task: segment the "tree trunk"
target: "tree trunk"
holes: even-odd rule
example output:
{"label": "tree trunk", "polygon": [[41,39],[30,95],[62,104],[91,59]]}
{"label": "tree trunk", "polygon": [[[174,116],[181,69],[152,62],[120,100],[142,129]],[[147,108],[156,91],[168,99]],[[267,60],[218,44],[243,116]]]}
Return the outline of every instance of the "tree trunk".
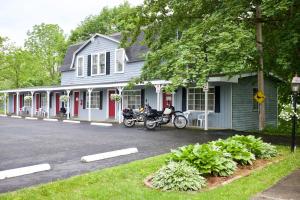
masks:
{"label": "tree trunk", "polygon": [[[263,47],[262,28],[262,21],[261,10],[260,5],[257,5],[256,8],[256,45],[259,56],[258,65],[259,63],[258,70],[258,77],[257,75],[258,81],[258,90],[264,93],[264,76],[263,71],[264,67],[263,64],[264,64],[263,57]],[[259,105],[259,129],[260,131],[264,129],[265,121],[265,104],[264,102],[260,104]]]}

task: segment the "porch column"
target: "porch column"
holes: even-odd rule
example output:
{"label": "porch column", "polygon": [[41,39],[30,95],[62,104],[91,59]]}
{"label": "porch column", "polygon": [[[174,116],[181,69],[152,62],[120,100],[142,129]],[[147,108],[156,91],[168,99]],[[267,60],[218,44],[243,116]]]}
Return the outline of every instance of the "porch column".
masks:
{"label": "porch column", "polygon": [[18,107],[20,107],[19,102],[20,104],[19,99],[19,92],[17,92],[17,98],[16,96],[17,101],[16,105],[17,104],[16,108],[17,106],[16,111],[16,115],[19,116],[19,112],[20,108]]}
{"label": "porch column", "polygon": [[7,115],[7,93],[4,93],[4,114]]}
{"label": "porch column", "polygon": [[31,117],[33,117],[34,113],[34,91],[31,91],[31,102],[32,100],[31,105]]}
{"label": "porch column", "polygon": [[47,117],[49,120],[50,116],[50,91],[47,91]]}
{"label": "porch column", "polygon": [[86,90],[88,91],[88,121],[91,121],[91,94],[93,89],[89,88],[91,89]]}
{"label": "porch column", "polygon": [[154,85],[156,89],[157,99],[157,110],[161,110],[160,99],[161,90],[163,86],[159,84],[160,85]]}
{"label": "porch column", "polygon": [[207,82],[203,88],[204,93],[205,91],[205,125],[204,130],[208,130],[208,91],[209,87]]}
{"label": "porch column", "polygon": [[119,119],[119,124],[122,123],[122,105],[123,101],[122,92],[124,88],[125,87],[117,87],[119,94],[122,98],[121,97],[121,102],[118,103],[118,107],[119,117],[118,115]]}
{"label": "porch column", "polygon": [[67,102],[67,119],[70,119],[70,93],[71,91],[70,90],[66,90],[68,99]]}

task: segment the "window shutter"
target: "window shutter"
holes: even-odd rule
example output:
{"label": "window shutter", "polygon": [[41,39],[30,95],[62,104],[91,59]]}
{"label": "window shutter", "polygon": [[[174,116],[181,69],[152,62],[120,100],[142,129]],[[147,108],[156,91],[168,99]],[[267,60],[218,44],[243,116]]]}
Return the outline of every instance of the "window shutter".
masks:
{"label": "window shutter", "polygon": [[106,52],[106,75],[109,75],[110,73],[110,52]]}
{"label": "window shutter", "polygon": [[141,89],[141,107],[143,108],[145,105],[145,89]]}
{"label": "window shutter", "polygon": [[50,108],[52,108],[52,101],[53,93],[50,93]]}
{"label": "window shutter", "polygon": [[91,76],[91,55],[88,55],[88,63],[87,76]]}
{"label": "window shutter", "polygon": [[103,108],[103,91],[100,91],[100,95],[99,102],[100,100],[99,105],[99,109],[102,110]]}
{"label": "window shutter", "polygon": [[187,89],[186,88],[182,88],[182,110],[183,112],[187,110],[186,105],[187,101],[186,97],[187,99]]}
{"label": "window shutter", "polygon": [[83,109],[86,109],[86,92],[83,92]]}
{"label": "window shutter", "polygon": [[220,113],[220,86],[215,86],[215,113]]}

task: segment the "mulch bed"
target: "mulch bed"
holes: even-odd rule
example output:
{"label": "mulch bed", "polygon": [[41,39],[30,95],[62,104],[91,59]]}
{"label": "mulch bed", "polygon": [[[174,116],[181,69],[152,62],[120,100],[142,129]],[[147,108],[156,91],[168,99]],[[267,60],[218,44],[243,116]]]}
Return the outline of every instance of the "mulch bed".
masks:
{"label": "mulch bed", "polygon": [[[210,190],[216,188],[220,186],[228,184],[235,180],[239,179],[246,176],[249,176],[252,172],[263,169],[265,167],[273,163],[277,163],[282,159],[278,156],[277,159],[270,159],[272,160],[263,159],[255,160],[252,165],[244,165],[246,166],[239,165],[235,172],[231,176],[225,177],[211,176],[205,177],[207,181],[207,186],[203,189]],[[144,181],[144,184],[148,187],[153,188],[152,181],[153,175],[149,175]]]}

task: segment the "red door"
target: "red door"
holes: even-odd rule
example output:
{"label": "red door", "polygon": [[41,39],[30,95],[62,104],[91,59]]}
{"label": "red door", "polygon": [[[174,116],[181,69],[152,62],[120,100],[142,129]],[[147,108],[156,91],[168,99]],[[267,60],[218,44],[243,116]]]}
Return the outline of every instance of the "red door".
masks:
{"label": "red door", "polygon": [[14,112],[16,115],[16,111],[17,99],[16,95],[12,96],[14,97]]}
{"label": "red door", "polygon": [[111,100],[110,96],[116,92],[114,91],[109,91],[109,97],[108,95],[109,99],[109,118],[115,118],[115,102]]}
{"label": "red door", "polygon": [[39,110],[40,106],[40,94],[36,94],[36,106],[37,112]]}
{"label": "red door", "polygon": [[74,92],[74,116],[78,116],[79,101],[79,92]]}
{"label": "red door", "polygon": [[167,107],[168,105],[172,105],[173,104],[172,101],[172,94],[164,93],[163,94],[163,109]]}
{"label": "red door", "polygon": [[56,93],[56,114],[59,114],[60,110],[60,97],[59,93]]}

